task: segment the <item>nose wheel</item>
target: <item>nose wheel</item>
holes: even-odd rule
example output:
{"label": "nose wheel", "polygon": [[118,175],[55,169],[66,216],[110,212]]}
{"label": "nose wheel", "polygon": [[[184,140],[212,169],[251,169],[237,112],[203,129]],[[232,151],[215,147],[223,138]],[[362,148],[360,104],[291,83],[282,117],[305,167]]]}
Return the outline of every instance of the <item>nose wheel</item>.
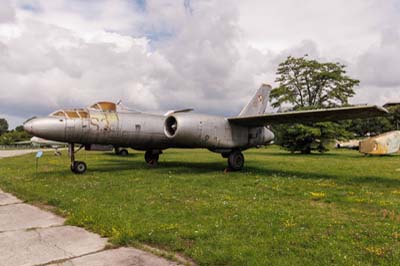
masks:
{"label": "nose wheel", "polygon": [[74,161],[72,165],[71,163],[71,171],[77,174],[82,174],[87,170],[87,166],[85,162],[79,161],[75,161],[75,163]]}
{"label": "nose wheel", "polygon": [[68,153],[70,157],[71,161],[71,163],[70,168],[73,173],[78,174],[82,174],[87,171],[87,166],[85,162],[81,161],[75,161],[75,154],[79,151],[84,147],[83,145],[77,150],[75,152],[74,144],[72,143],[71,142],[68,146]]}

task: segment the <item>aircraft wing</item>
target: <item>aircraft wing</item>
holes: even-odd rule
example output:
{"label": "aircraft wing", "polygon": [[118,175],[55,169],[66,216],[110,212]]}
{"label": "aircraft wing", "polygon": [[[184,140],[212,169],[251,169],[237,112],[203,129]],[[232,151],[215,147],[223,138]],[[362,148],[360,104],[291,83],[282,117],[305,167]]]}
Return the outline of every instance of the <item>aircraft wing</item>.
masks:
{"label": "aircraft wing", "polygon": [[311,122],[320,122],[344,120],[350,119],[367,118],[381,116],[383,116],[389,112],[382,107],[376,106],[357,106],[355,107],[347,107],[324,109],[300,111],[266,114],[251,116],[236,117],[228,118],[230,122],[238,125],[254,127],[260,126],[264,126],[272,124],[298,123]]}
{"label": "aircraft wing", "polygon": [[175,110],[171,110],[165,113],[164,116],[169,116],[169,115],[177,113],[190,112],[194,110],[193,108],[186,108],[188,109]]}

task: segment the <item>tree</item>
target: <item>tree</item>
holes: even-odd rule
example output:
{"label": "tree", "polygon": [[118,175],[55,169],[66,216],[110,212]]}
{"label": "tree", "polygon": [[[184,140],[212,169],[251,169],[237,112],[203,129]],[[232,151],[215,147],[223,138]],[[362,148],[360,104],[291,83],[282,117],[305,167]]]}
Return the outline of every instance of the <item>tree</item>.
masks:
{"label": "tree", "polygon": [[300,152],[304,154],[308,154],[314,150],[322,153],[328,151],[328,146],[332,141],[334,139],[344,139],[351,138],[351,133],[345,130],[345,129],[341,124],[326,122],[322,122],[311,125],[297,124],[289,126],[283,125],[274,128],[276,135],[277,143],[292,152]]}
{"label": "tree", "polygon": [[8,124],[7,120],[3,118],[0,118],[0,135],[1,135],[7,132],[8,130],[9,125]]}
{"label": "tree", "polygon": [[23,125],[20,125],[16,127],[15,130],[15,131],[20,132],[24,131]]}
{"label": "tree", "polygon": [[373,136],[375,136],[395,129],[394,125],[392,123],[389,118],[385,117],[375,117],[377,118],[363,119],[357,119],[350,121],[349,125],[346,128],[348,131],[353,132],[356,137],[364,137],[368,135]]}
{"label": "tree", "polygon": [[345,65],[338,63],[321,63],[315,60],[309,60],[305,57],[296,58],[289,56],[285,61],[280,64],[276,73],[278,76],[276,80],[279,84],[277,88],[271,92],[272,107],[279,107],[286,103],[292,105],[294,109],[308,108],[308,109],[339,106],[348,104],[348,99],[355,95],[353,87],[359,85],[359,80],[352,79],[346,75]]}
{"label": "tree", "polygon": [[0,136],[0,145],[8,145],[12,144],[16,142],[29,140],[32,136],[26,132],[24,131],[20,131],[12,130]]}
{"label": "tree", "polygon": [[389,115],[385,117],[379,117],[367,119],[363,120],[364,119],[356,119],[351,121],[346,127],[347,130],[352,132],[358,137],[363,137],[367,135],[375,136],[389,131],[396,130],[400,130],[400,105],[398,106],[388,107]]}
{"label": "tree", "polygon": [[[276,80],[278,87],[271,92],[271,100],[272,106],[276,108],[281,107],[286,104],[290,105],[292,110],[299,110],[325,108],[348,105],[348,99],[356,94],[353,88],[359,84],[359,80],[353,79],[346,75],[345,65],[338,63],[323,63],[303,57],[297,58],[289,56],[285,61],[280,64],[276,73],[278,76]],[[327,151],[327,145],[334,139],[346,139],[351,135],[345,129],[343,123],[334,123],[326,122],[324,123],[313,123],[275,126],[274,130],[277,136],[277,143],[293,152],[309,153],[314,150],[321,152]]]}

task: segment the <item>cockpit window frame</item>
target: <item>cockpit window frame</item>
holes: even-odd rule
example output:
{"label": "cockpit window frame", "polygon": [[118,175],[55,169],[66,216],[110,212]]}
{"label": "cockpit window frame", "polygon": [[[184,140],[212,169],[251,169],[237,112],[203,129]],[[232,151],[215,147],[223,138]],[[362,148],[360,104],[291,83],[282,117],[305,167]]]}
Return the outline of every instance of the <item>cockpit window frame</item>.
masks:
{"label": "cockpit window frame", "polygon": [[59,117],[68,118],[68,117],[64,110],[59,110],[55,111],[48,116]]}
{"label": "cockpit window frame", "polygon": [[77,110],[77,112],[81,119],[86,119],[90,117],[88,116],[90,116],[88,111],[81,109],[82,110]]}
{"label": "cockpit window frame", "polygon": [[75,110],[65,110],[66,115],[67,113],[68,118],[73,119],[78,118],[82,118],[78,115],[80,114]]}
{"label": "cockpit window frame", "polygon": [[117,112],[117,104],[113,102],[112,102],[102,101],[104,102],[99,102],[95,103],[89,107],[89,108],[105,112]]}
{"label": "cockpit window frame", "polygon": [[71,119],[86,119],[90,118],[90,114],[88,110],[84,109],[60,109],[62,110],[58,110],[50,114],[49,116],[57,117],[61,117]]}

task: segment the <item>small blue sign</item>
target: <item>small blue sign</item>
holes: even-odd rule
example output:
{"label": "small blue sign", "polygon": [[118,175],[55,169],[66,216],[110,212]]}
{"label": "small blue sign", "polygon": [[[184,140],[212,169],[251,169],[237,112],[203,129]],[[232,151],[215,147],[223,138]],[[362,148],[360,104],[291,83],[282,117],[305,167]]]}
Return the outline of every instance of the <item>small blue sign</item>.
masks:
{"label": "small blue sign", "polygon": [[36,158],[38,158],[42,157],[43,153],[43,151],[38,151],[36,155]]}

